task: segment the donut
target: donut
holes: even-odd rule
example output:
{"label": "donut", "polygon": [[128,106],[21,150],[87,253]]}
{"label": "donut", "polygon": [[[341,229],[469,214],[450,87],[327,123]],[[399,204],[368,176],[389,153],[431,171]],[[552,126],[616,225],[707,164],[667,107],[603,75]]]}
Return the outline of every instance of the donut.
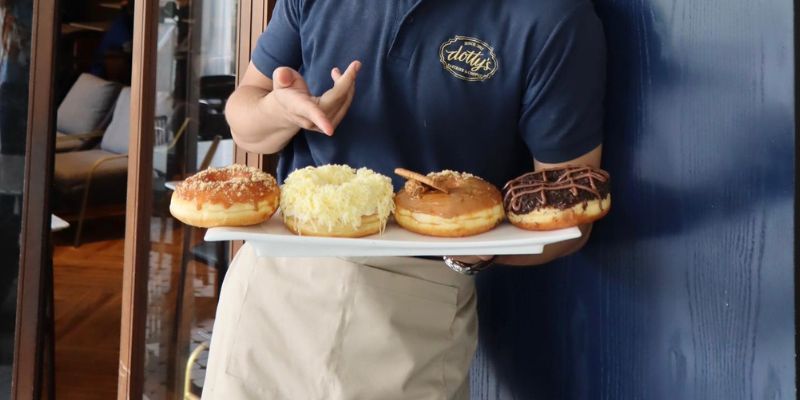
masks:
{"label": "donut", "polygon": [[171,199],[169,210],[173,216],[185,224],[198,227],[241,226],[259,224],[269,219],[277,209],[280,196],[280,190],[275,179],[270,175],[258,169],[237,164],[221,168],[210,168],[193,175],[177,185]]}
{"label": "donut", "polygon": [[398,169],[396,173],[407,178],[405,185],[395,196],[395,221],[404,229],[424,235],[444,237],[461,237],[479,234],[491,230],[504,220],[504,211],[501,193],[495,186],[476,176],[466,173],[447,170],[433,173],[423,176]]}
{"label": "donut", "polygon": [[281,211],[284,223],[291,232],[299,235],[341,237],[362,237],[382,232],[394,208],[392,183],[390,179],[367,168],[354,169],[345,165],[325,165],[318,167],[308,167],[294,171],[286,178],[281,191]]}
{"label": "donut", "polygon": [[606,171],[588,166],[568,166],[527,173],[508,182],[504,187],[504,205],[509,221],[514,225],[523,229],[539,231],[560,229],[593,222],[607,215],[611,205],[610,176]]}

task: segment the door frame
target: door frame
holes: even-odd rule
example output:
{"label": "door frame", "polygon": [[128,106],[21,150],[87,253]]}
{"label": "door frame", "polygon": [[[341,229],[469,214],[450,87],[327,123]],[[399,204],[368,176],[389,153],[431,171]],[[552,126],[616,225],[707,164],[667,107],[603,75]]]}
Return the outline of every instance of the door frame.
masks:
{"label": "door frame", "polygon": [[[237,85],[250,64],[252,50],[257,46],[257,41],[261,34],[265,30],[277,0],[240,0],[239,7],[237,47],[237,55],[236,78]],[[275,169],[277,157],[248,152],[235,145],[235,158],[236,162],[270,171]]]}
{"label": "door frame", "polygon": [[[239,7],[237,45],[236,85],[249,67],[252,52],[257,45],[257,40],[265,29],[272,15],[276,0],[240,0]],[[277,166],[278,157],[274,155],[266,155],[248,152],[238,146],[234,146],[234,159],[236,163],[255,167],[274,174]],[[231,245],[230,257],[231,261],[242,245],[243,241],[233,241]]]}
{"label": "door frame", "polygon": [[18,400],[52,398],[54,381],[54,356],[52,289],[52,265],[50,231],[50,191],[53,169],[55,130],[54,82],[55,50],[58,17],[56,13],[58,1],[34,0],[32,6],[31,51],[24,179],[21,221],[20,250],[14,356],[12,378],[11,397]]}
{"label": "door frame", "polygon": [[[128,179],[124,257],[119,369],[117,399],[142,399],[144,382],[144,361],[150,241],[150,218],[152,209],[153,123],[155,112],[155,93],[159,7],[158,0],[140,0],[135,3],[134,20],[133,58],[131,92],[131,134],[129,144]],[[249,63],[251,51],[259,35],[265,28],[276,0],[239,0],[237,47],[237,78],[242,75]],[[265,169],[274,168],[275,158],[245,152],[236,147],[234,156],[235,162]]]}
{"label": "door frame", "polygon": [[797,180],[800,173],[800,121],[797,120],[800,115],[800,56],[800,11],[800,0],[794,0],[794,16],[793,20],[794,28],[794,33],[793,37],[794,41],[793,53],[794,71],[794,91],[795,97],[794,112],[795,120],[794,129],[795,133],[794,164],[795,177],[794,194],[794,268],[795,344],[795,388],[800,387],[800,357],[796,356],[800,353],[800,242],[797,237],[800,237],[800,182]]}
{"label": "door frame", "polygon": [[152,206],[152,183],[157,52],[159,5],[158,0],[137,0],[134,6],[134,26],[132,60],[130,127],[124,254],[120,344],[117,397],[121,399],[142,399],[143,395],[145,356],[145,334],[147,310],[147,294],[150,242],[150,221]]}

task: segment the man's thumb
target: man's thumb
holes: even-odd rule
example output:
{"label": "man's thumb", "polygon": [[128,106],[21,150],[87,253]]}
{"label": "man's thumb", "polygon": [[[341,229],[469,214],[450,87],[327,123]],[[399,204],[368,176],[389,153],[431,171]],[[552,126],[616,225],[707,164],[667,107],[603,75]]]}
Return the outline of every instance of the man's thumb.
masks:
{"label": "man's thumb", "polygon": [[285,67],[279,67],[274,71],[273,75],[273,79],[274,85],[278,88],[284,88],[289,87],[295,82],[296,76],[294,72],[291,68]]}

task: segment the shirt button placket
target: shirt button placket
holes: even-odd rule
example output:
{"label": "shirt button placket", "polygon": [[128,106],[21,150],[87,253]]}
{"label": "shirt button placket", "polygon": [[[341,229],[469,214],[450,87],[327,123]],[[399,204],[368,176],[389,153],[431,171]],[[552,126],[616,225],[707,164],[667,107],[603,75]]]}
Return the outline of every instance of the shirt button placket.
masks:
{"label": "shirt button placket", "polygon": [[406,1],[407,5],[404,18],[400,22],[390,49],[389,58],[396,61],[403,60],[408,60],[413,52],[413,48],[409,49],[408,46],[409,35],[414,33],[409,31],[409,27],[415,22],[414,11],[423,0],[409,0],[411,1]]}

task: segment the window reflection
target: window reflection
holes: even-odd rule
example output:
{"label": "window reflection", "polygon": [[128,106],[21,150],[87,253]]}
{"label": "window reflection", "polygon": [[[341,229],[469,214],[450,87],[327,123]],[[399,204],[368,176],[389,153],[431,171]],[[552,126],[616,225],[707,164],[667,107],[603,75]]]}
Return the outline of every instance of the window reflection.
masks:
{"label": "window reflection", "polygon": [[28,81],[30,62],[30,49],[32,14],[32,0],[0,0],[0,398],[6,398],[10,393],[11,368],[14,346],[14,329],[16,305],[16,290],[19,256],[20,214],[21,210],[27,119]]}
{"label": "window reflection", "polygon": [[[225,103],[235,84],[236,36],[238,2],[234,0],[194,0],[190,1],[163,1],[157,46],[158,53],[156,85],[156,122],[154,154],[153,213],[151,221],[151,263],[148,292],[148,314],[146,332],[146,349],[145,394],[151,398],[168,398],[183,397],[185,390],[199,395],[204,379],[204,364],[203,343],[209,340],[214,316],[218,287],[227,265],[227,249],[220,244],[207,245],[202,242],[203,231],[186,227],[173,219],[169,213],[170,184],[208,166],[223,166],[233,163],[233,144],[223,112]],[[195,363],[188,362],[195,349],[198,357]]]}

